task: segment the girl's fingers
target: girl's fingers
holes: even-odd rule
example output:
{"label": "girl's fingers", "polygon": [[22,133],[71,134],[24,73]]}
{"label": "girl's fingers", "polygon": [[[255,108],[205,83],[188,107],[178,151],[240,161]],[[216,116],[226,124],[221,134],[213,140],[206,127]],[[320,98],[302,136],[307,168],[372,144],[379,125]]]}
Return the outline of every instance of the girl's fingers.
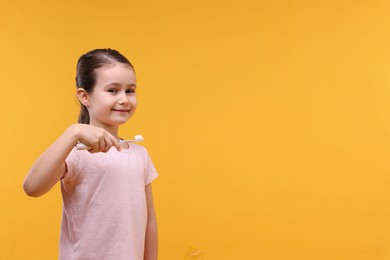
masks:
{"label": "girl's fingers", "polygon": [[122,150],[121,149],[121,146],[118,140],[117,140],[114,136],[112,140],[113,142],[112,141],[113,144],[111,145],[115,146],[118,151]]}
{"label": "girl's fingers", "polygon": [[100,152],[102,147],[104,148],[105,147],[104,142],[104,140],[102,144],[102,140],[100,139],[98,139],[90,145],[92,148],[88,150],[91,153],[95,153]]}
{"label": "girl's fingers", "polygon": [[118,140],[111,134],[105,130],[101,128],[96,127],[88,126],[88,130],[91,130],[89,131],[85,131],[85,139],[83,138],[81,139],[86,141],[84,143],[92,148],[88,150],[90,153],[103,152],[108,152],[112,146],[116,146],[114,147],[119,151],[121,150],[121,146]]}
{"label": "girl's fingers", "polygon": [[100,138],[99,145],[99,150],[100,152],[104,152],[106,148],[106,143],[104,138],[102,138],[101,140]]}
{"label": "girl's fingers", "polygon": [[91,145],[91,149],[88,150],[88,152],[93,153],[99,152],[99,143],[94,143],[96,144]]}
{"label": "girl's fingers", "polygon": [[112,139],[106,138],[105,143],[105,148],[103,152],[108,152],[111,148],[113,145],[112,141],[110,140]]}

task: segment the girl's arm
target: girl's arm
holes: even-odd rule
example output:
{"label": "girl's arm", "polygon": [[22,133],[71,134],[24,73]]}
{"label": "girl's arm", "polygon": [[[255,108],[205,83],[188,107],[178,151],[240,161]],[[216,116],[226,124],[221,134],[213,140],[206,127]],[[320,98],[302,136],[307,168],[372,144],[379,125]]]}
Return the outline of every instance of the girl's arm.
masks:
{"label": "girl's arm", "polygon": [[72,124],[36,161],[26,176],[23,186],[24,190],[29,196],[37,197],[46,193],[63,177],[67,170],[65,162],[67,157],[79,140],[92,148],[89,152],[106,152],[114,144],[119,150],[120,148],[119,144],[114,137],[105,130],[104,129],[88,125],[80,124]]}
{"label": "girl's arm", "polygon": [[152,192],[152,188],[151,184],[150,184],[146,186],[146,195],[148,215],[147,225],[146,229],[145,246],[144,260],[157,260],[158,258],[158,239],[157,224],[155,212]]}

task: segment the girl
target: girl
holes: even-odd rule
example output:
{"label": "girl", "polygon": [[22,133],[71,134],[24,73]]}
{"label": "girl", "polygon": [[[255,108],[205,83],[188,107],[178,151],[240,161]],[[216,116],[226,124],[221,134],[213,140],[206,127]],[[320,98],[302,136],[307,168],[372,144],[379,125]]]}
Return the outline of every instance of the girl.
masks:
{"label": "girl", "polygon": [[[134,66],[122,55],[113,49],[96,49],[81,56],[77,64],[76,82],[77,86],[76,94],[81,104],[81,110],[78,124],[71,125],[64,132],[36,161],[27,175],[23,186],[27,195],[36,197],[45,194],[60,180],[63,200],[63,213],[61,229],[59,260],[65,260],[142,260],[157,260],[157,227],[152,192],[151,181],[157,177],[157,173],[145,148],[135,144],[120,144],[118,133],[119,125],[123,124],[134,114],[137,105],[136,94],[137,87]],[[75,145],[80,142],[88,146],[89,150],[76,150]]]}

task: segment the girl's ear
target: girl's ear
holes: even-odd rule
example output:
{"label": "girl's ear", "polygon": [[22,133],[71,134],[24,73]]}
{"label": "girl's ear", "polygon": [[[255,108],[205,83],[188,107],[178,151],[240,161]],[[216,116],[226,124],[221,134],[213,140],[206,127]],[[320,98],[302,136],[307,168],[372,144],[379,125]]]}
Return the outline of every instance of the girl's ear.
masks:
{"label": "girl's ear", "polygon": [[82,88],[78,88],[76,92],[77,97],[81,104],[82,104],[86,107],[89,107],[90,103],[89,105],[89,96],[88,92],[84,89]]}

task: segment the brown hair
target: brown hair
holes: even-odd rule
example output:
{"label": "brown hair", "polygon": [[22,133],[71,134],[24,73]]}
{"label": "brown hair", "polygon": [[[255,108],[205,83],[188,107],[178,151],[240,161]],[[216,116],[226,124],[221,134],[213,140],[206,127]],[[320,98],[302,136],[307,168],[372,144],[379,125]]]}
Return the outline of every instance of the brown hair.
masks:
{"label": "brown hair", "polygon": [[[112,49],[96,49],[82,55],[77,62],[76,83],[77,88],[82,88],[89,93],[91,93],[96,82],[96,70],[104,66],[112,64],[119,63],[125,64],[129,66],[134,70],[134,66],[129,62],[129,60],[117,51]],[[87,109],[84,105],[80,103],[81,109],[78,120],[78,123],[89,124],[90,120],[89,113]]]}

